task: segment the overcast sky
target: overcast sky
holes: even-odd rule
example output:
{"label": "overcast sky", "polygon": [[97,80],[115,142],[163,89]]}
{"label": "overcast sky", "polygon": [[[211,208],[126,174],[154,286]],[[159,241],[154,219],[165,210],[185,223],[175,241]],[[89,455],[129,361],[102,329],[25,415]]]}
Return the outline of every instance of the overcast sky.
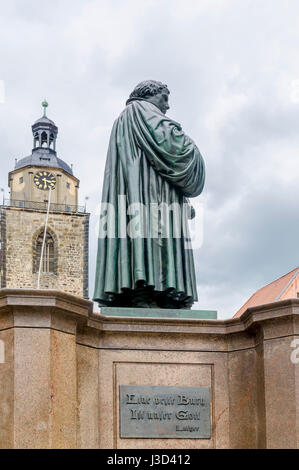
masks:
{"label": "overcast sky", "polygon": [[194,251],[200,301],[193,307],[218,310],[219,318],[230,318],[254,291],[298,266],[299,225],[298,214],[299,190],[299,27],[299,0],[58,0],[44,1],[30,0],[0,1],[0,79],[5,83],[5,100],[0,106],[0,153],[1,163],[0,186],[7,191],[7,175],[14,165],[14,159],[30,155],[32,146],[31,124],[42,115],[41,102],[45,97],[49,101],[48,115],[59,127],[57,147],[59,157],[74,165],[74,174],[81,180],[80,202],[89,197],[88,208],[92,215],[90,233],[90,295],[93,291],[96,250],[96,213],[100,199],[105,160],[109,136],[113,122],[124,107],[127,97],[137,83],[145,79],[155,79],[165,82],[171,90],[169,116],[181,123],[185,132],[195,140],[206,162],[207,176],[202,199],[204,206],[204,241],[201,249]]}

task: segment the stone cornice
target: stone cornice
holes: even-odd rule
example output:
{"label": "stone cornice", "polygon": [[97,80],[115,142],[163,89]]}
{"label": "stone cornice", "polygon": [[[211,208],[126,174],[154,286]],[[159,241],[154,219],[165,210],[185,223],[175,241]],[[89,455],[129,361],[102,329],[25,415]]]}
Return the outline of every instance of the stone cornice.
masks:
{"label": "stone cornice", "polygon": [[[151,335],[157,334],[162,335],[181,334],[186,335],[219,335],[224,341],[226,337],[234,337],[238,334],[248,336],[248,344],[252,344],[250,338],[252,329],[260,328],[277,321],[282,321],[291,325],[292,334],[299,332],[296,320],[299,313],[299,299],[289,299],[247,309],[240,317],[224,320],[218,320],[163,318],[154,318],[114,316],[105,316],[98,312],[93,312],[93,303],[82,298],[54,290],[14,289],[0,289],[0,318],[2,313],[22,312],[23,319],[31,312],[31,322],[27,326],[34,327],[34,320],[39,318],[36,327],[40,327],[42,316],[46,314],[56,318],[61,315],[71,318],[80,326],[80,330],[85,329],[85,338],[87,332],[93,330],[93,337],[105,335],[110,333],[127,334],[147,333]],[[52,327],[59,324],[53,321],[44,323],[45,327]],[[17,322],[10,322],[11,326],[22,326]],[[284,331],[290,331],[290,325]]]}

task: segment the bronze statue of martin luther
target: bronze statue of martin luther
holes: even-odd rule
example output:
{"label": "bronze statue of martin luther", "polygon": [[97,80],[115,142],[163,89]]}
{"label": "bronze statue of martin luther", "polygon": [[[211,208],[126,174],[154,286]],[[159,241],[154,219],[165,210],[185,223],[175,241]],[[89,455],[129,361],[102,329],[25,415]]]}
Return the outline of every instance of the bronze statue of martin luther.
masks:
{"label": "bronze statue of martin luther", "polygon": [[138,84],[127,101],[126,107],[115,122],[111,134],[106,163],[103,187],[94,299],[100,305],[126,307],[169,308],[189,308],[197,299],[196,281],[192,248],[186,246],[188,218],[190,214],[187,198],[197,197],[202,191],[205,179],[205,168],[203,159],[195,143],[183,131],[181,125],[167,116],[169,92],[167,86],[158,81],[148,80]]}

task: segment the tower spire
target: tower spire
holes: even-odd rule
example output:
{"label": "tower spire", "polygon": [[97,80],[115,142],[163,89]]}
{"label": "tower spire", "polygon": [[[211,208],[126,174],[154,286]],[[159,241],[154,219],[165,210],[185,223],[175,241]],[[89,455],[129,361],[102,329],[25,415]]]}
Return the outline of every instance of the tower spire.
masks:
{"label": "tower spire", "polygon": [[44,112],[43,116],[46,117],[46,110],[48,106],[48,101],[47,103],[46,98],[42,103],[43,109],[44,107]]}

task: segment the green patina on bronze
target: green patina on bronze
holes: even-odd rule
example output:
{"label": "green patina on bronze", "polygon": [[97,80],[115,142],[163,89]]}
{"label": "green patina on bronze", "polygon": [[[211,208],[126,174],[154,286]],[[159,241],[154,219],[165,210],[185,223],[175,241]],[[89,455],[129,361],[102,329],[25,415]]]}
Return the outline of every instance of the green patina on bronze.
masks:
{"label": "green patina on bronze", "polygon": [[204,185],[205,175],[204,161],[195,143],[184,133],[180,124],[165,116],[168,106],[168,89],[159,82],[146,81],[137,86],[127,103],[126,107],[114,124],[111,134],[105,170],[102,198],[102,202],[112,204],[114,208],[113,221],[107,222],[115,224],[116,238],[99,238],[94,299],[101,305],[126,307],[173,308],[189,308],[197,298],[196,282],[192,249],[185,249],[184,237],[178,238],[173,236],[170,219],[170,236],[166,238],[151,238],[151,224],[157,223],[149,217],[146,229],[147,233],[144,237],[131,238],[127,235],[123,239],[117,236],[119,218],[125,216],[128,224],[133,215],[123,214],[123,208],[119,207],[119,195],[124,195],[128,207],[135,202],[144,204],[147,211],[151,204],[167,204],[178,203],[182,209],[182,231],[188,215],[183,209],[188,197],[196,197],[201,193]]}

